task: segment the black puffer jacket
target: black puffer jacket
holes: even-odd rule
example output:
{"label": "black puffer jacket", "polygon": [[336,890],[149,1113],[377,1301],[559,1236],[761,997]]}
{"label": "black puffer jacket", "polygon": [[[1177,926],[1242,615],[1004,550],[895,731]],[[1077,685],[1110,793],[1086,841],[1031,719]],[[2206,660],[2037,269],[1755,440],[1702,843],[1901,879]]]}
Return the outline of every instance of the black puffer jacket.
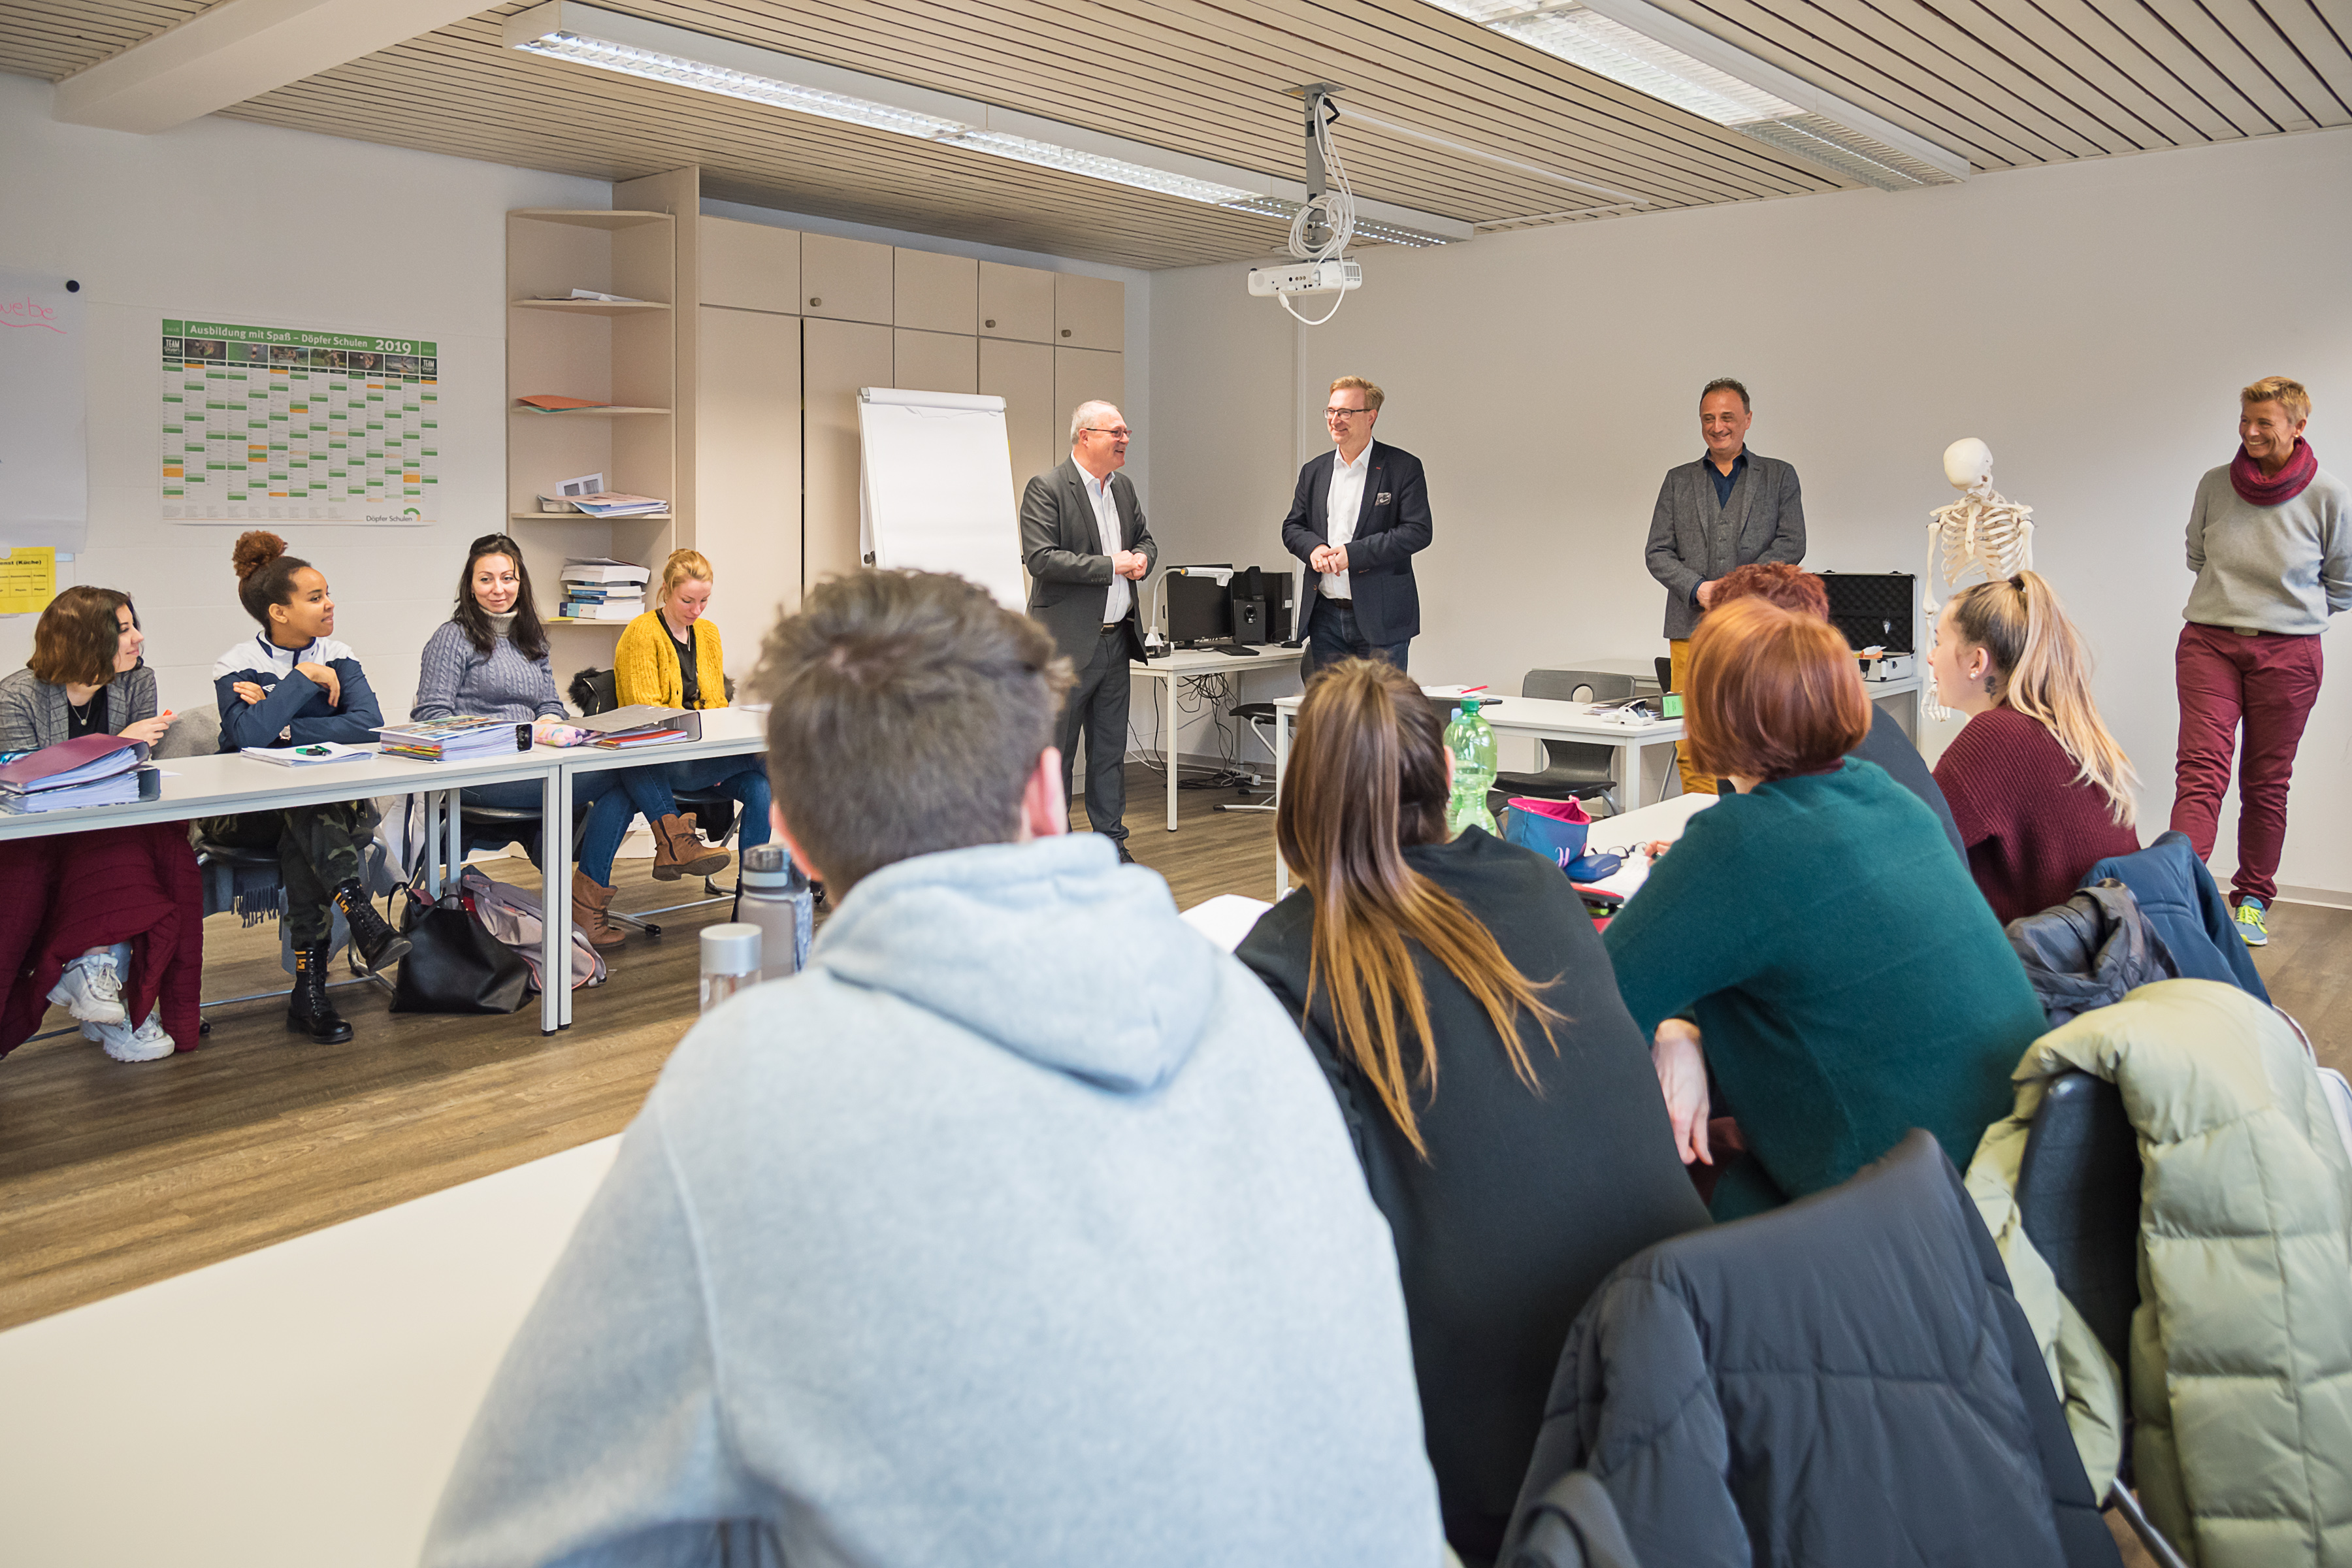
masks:
{"label": "black puffer jacket", "polygon": [[1915,1129],[1892,1153],[1840,1186],[1769,1214],[1667,1241],[1639,1254],[1612,1274],[1571,1329],[1503,1560],[1509,1563],[1548,1488],[1563,1474],[1582,1468],[1609,1492],[1637,1561],[1682,1568],[1892,1568],[1999,1563],[2007,1568],[2121,1568],[2034,1342],[1995,1248],[1933,1136]]}
{"label": "black puffer jacket", "polygon": [[2141,910],[2130,889],[2112,877],[2083,888],[2063,903],[2010,922],[2005,929],[2053,1029],[2091,1009],[2112,1004],[2138,985],[2180,976],[2168,950]]}

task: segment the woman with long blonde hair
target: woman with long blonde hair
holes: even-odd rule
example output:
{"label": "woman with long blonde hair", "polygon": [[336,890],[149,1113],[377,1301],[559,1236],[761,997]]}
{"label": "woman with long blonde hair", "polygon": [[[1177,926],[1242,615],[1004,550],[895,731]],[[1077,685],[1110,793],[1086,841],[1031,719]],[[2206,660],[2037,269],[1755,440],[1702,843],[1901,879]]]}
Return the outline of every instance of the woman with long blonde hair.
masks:
{"label": "woman with long blonde hair", "polygon": [[1956,595],[1939,615],[1929,658],[1941,700],[1970,717],[1933,770],[1966,845],[1971,875],[2004,924],[2064,901],[2098,860],[2137,852],[2135,774],[2128,759],[2101,720],[2090,689],[2090,661],[2082,638],[2046,579],[2029,570],[2004,580],[1975,584]]}
{"label": "woman with long blonde hair", "polygon": [[1472,826],[1449,841],[1444,822],[1451,772],[1437,716],[1416,685],[1386,661],[1349,659],[1320,669],[1309,682],[1277,809],[1276,841],[1301,889],[1262,918],[1236,952],[1286,1005],[1329,1079],[1397,1247],[1431,1457],[1449,1538],[1465,1559],[1490,1560],[1499,1549],[1569,1325],[1605,1273],[1644,1246],[1706,1224],[1705,1211],[1679,1164],[1643,1040],[1620,998],[1591,922],[1557,865]]}

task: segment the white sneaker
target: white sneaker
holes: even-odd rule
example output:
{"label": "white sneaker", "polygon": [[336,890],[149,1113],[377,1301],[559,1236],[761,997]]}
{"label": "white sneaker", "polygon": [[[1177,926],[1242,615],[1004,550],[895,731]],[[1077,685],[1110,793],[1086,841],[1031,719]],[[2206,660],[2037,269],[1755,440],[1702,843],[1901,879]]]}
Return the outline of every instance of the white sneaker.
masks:
{"label": "white sneaker", "polygon": [[159,1005],[135,1031],[126,1023],[102,1024],[95,1026],[100,1045],[110,1058],[119,1062],[132,1063],[159,1059],[175,1053],[176,1042],[161,1027]]}
{"label": "white sneaker", "polygon": [[89,1023],[127,1023],[127,1017],[121,996],[121,986],[110,953],[91,953],[76,958],[66,966],[58,983],[48,994],[48,1002],[67,1007],[75,1018]]}

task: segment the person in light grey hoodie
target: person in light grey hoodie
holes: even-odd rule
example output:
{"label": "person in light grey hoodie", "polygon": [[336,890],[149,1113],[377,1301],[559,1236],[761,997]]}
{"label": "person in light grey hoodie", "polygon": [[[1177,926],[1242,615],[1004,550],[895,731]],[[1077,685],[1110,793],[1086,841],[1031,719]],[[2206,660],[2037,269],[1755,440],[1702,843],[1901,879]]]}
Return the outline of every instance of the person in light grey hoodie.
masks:
{"label": "person in light grey hoodie", "polygon": [[1043,630],[959,577],[870,571],[823,584],[771,635],[761,667],[779,837],[842,897],[801,974],[743,993],[701,1019],[672,1057],[495,1380],[446,1488],[423,1559],[430,1567],[787,1562],[794,1568],[953,1568],[957,1565],[1437,1564],[1443,1548],[1393,1247],[1315,1060],[1264,985],[1178,920],[1166,885],[1095,835],[1068,836],[1052,723],[1070,671]]}

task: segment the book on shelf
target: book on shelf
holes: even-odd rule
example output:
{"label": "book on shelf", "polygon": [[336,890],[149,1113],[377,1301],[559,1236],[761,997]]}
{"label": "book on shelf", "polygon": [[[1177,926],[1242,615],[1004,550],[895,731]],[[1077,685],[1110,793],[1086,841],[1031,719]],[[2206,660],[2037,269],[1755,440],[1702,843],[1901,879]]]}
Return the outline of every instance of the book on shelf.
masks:
{"label": "book on shelf", "polygon": [[625,622],[633,620],[646,612],[641,600],[633,599],[625,601],[566,601],[562,608],[562,618],[603,622]]}
{"label": "book on shelf", "polygon": [[608,401],[584,399],[556,395],[530,395],[516,398],[519,405],[542,412],[558,412],[581,409],[611,407],[614,405]]}
{"label": "book on shelf", "polygon": [[374,731],[381,742],[383,754],[428,761],[449,761],[527,751],[531,747],[531,724],[509,720],[475,716],[458,716],[442,720],[413,721],[402,725],[380,726]]}
{"label": "book on shelf", "polygon": [[568,558],[559,574],[559,580],[568,584],[576,583],[592,584],[631,584],[642,586],[650,581],[651,570],[643,564],[607,558]]}
{"label": "book on shelf", "polygon": [[666,511],[668,503],[661,499],[614,491],[605,491],[593,494],[562,497],[583,513],[601,518],[610,518]]}
{"label": "book on shelf", "polygon": [[574,288],[567,293],[550,294],[531,297],[535,300],[562,302],[583,301],[636,304],[648,302],[636,298],[583,289]]}

